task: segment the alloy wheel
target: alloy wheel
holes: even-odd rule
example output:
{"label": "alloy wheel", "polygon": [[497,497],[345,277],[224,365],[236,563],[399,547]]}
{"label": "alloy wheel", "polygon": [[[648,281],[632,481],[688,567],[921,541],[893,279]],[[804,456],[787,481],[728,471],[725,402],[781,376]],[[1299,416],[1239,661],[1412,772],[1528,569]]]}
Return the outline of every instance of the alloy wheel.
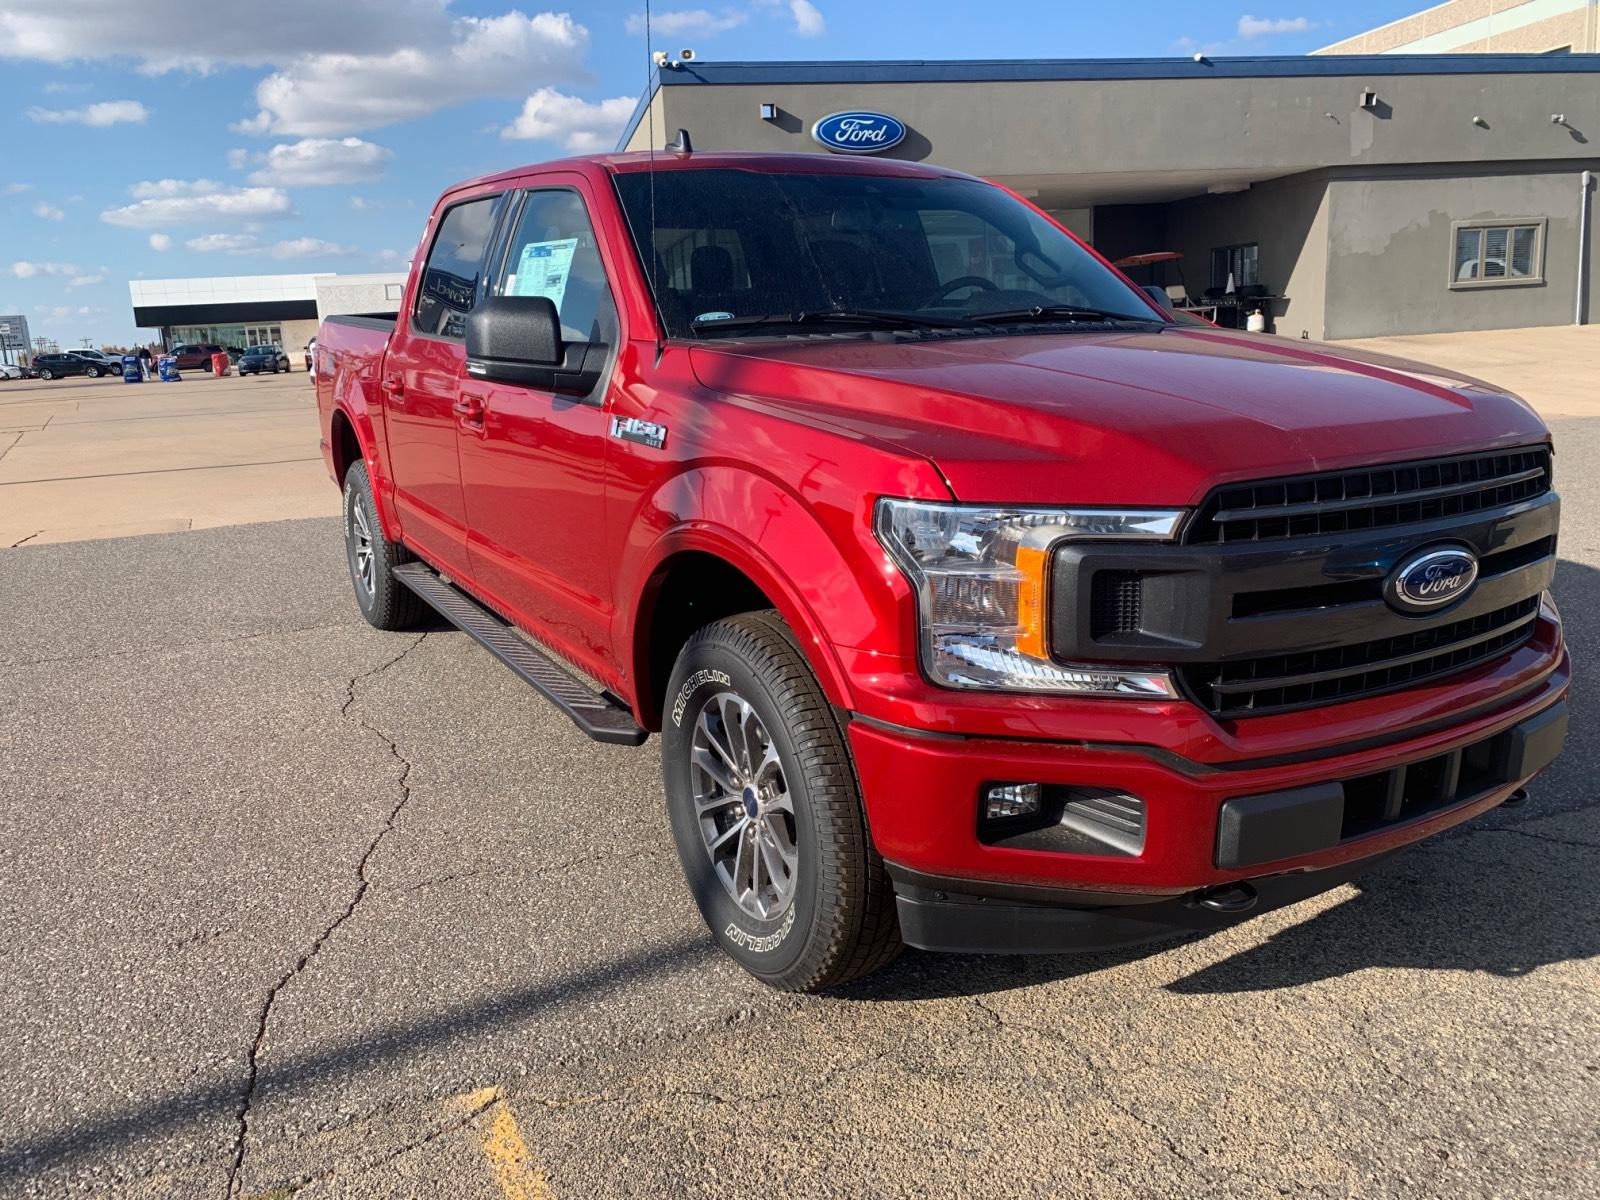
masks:
{"label": "alloy wheel", "polygon": [[374,561],[371,528],[358,495],[351,504],[351,527],[353,562],[358,582],[364,594],[369,597],[374,594]]}
{"label": "alloy wheel", "polygon": [[776,745],[750,703],[734,691],[720,691],[709,697],[696,717],[691,745],[691,785],[698,826],[715,874],[742,911],[760,920],[772,921],[792,905],[800,872],[795,812]]}

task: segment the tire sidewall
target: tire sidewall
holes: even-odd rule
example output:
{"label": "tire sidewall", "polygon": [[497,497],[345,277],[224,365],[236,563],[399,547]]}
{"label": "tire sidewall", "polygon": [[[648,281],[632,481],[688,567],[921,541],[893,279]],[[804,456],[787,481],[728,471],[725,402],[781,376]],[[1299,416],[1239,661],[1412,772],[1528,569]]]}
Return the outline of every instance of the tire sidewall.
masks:
{"label": "tire sidewall", "polygon": [[[781,716],[782,710],[758,672],[731,648],[710,639],[692,645],[679,661],[671,679],[662,727],[664,776],[669,818],[688,886],[700,912],[721,948],[757,977],[778,977],[804,959],[817,925],[819,834],[816,816],[790,731]],[[792,903],[778,916],[764,922],[741,909],[718,877],[705,847],[694,806],[690,758],[695,722],[705,702],[720,691],[734,691],[752,705],[778,750],[781,769],[794,806],[796,843],[799,856],[799,875]]]}

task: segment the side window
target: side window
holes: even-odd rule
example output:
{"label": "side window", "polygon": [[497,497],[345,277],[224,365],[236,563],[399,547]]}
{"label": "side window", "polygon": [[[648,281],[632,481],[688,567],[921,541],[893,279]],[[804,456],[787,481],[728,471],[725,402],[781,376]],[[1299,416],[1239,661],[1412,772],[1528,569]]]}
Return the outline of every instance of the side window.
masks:
{"label": "side window", "polygon": [[454,206],[445,213],[425,263],[412,320],[413,328],[420,333],[459,339],[464,338],[465,318],[475,304],[484,249],[494,226],[496,196],[471,200]]}
{"label": "side window", "polygon": [[490,287],[493,295],[546,296],[558,307],[564,341],[610,343],[615,341],[616,313],[594,231],[581,196],[570,190],[556,189],[528,192],[502,269]]}

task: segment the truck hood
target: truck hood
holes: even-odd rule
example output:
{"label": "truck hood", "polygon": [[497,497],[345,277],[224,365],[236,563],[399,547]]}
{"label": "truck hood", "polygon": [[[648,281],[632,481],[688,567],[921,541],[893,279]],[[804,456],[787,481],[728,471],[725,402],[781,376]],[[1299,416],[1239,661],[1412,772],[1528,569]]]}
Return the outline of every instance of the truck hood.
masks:
{"label": "truck hood", "polygon": [[1092,332],[936,339],[818,338],[695,346],[690,353],[696,376],[704,385],[770,409],[803,409],[807,419],[929,459],[942,473],[956,498],[969,501],[1187,506],[1218,483],[1526,443],[1547,437],[1542,422],[1521,400],[1477,379],[1402,360],[1272,336],[1170,328],[1146,332]]}

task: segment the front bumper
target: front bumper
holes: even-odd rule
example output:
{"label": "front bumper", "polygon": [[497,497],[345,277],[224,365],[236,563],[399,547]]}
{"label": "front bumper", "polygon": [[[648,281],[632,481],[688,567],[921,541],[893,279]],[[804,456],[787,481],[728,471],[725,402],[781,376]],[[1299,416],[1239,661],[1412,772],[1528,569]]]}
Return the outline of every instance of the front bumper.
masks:
{"label": "front bumper", "polygon": [[[1248,879],[1260,894],[1284,895],[1284,904],[1334,885],[1376,858],[1465,821],[1501,803],[1556,756],[1565,732],[1565,704],[1571,669],[1564,649],[1543,677],[1494,709],[1415,737],[1297,759],[1292,756],[1220,763],[1197,763],[1156,745],[1017,740],[927,733],[857,717],[849,728],[872,836],[897,881],[913,945],[933,905],[961,905],[954,915],[969,923],[972,896],[992,914],[1008,888],[1048,889],[1029,903],[1060,911],[1168,905],[1168,910],[1116,916],[1140,929],[1183,923],[1169,919],[1205,890]],[[988,844],[978,837],[977,804],[980,788],[995,781],[1026,781],[1066,787],[1110,789],[1140,798],[1146,806],[1145,842],[1137,854],[1115,856]],[[1006,922],[1034,927],[1030,945],[1058,949],[1061,937],[1043,935],[1038,913],[1011,913],[995,929],[993,949],[1007,949]],[[1388,784],[1407,775],[1433,789],[1432,796],[1384,796]],[[947,945],[928,935],[924,944],[975,949],[968,931]],[[1124,928],[1107,944],[1105,928],[1087,937],[1089,946],[1124,943]],[[964,897],[941,902],[935,893]]]}

